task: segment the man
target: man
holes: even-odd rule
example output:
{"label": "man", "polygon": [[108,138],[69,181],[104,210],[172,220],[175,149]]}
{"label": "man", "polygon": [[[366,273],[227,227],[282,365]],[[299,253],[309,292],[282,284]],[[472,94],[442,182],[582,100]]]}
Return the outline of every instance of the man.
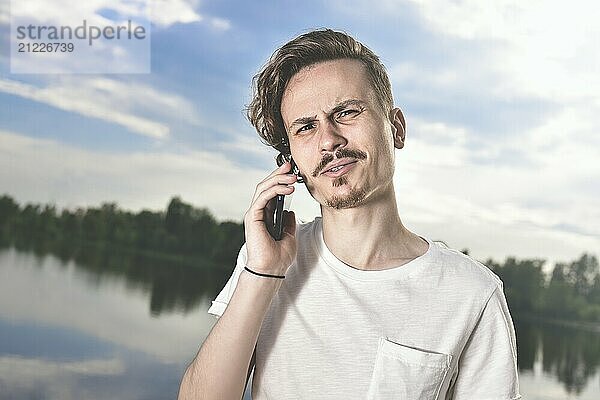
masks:
{"label": "man", "polygon": [[346,34],[329,30],[317,30],[300,36],[280,48],[255,79],[255,95],[247,114],[263,139],[282,152],[290,152],[311,195],[320,203],[322,216],[297,227],[293,212],[286,213],[283,240],[275,242],[265,228],[265,207],[277,194],[290,195],[297,176],[290,174],[290,163],[285,163],[259,183],[244,219],[246,242],[240,251],[235,272],[208,311],[220,317],[184,376],[180,391],[180,399],[239,399],[254,366],[253,399],[519,399],[515,333],[500,281],[489,269],[465,255],[409,231],[402,224],[397,207],[393,182],[395,149],[402,149],[406,139],[405,121],[400,109],[394,108],[389,79],[376,54]]}

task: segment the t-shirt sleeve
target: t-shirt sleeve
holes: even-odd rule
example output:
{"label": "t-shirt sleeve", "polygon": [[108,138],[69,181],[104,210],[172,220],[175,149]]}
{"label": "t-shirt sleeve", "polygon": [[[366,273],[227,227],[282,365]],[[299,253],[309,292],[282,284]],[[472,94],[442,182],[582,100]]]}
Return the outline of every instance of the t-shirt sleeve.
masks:
{"label": "t-shirt sleeve", "polygon": [[226,308],[232,296],[235,289],[241,273],[243,271],[246,264],[247,256],[246,244],[244,243],[239,251],[235,268],[231,276],[223,288],[212,303],[207,312],[219,318],[222,315]]}
{"label": "t-shirt sleeve", "polygon": [[457,400],[477,399],[482,400],[511,400],[520,399],[517,364],[517,352],[515,331],[504,294],[502,283],[498,281],[498,285],[489,298],[458,362],[458,369],[452,399]]}

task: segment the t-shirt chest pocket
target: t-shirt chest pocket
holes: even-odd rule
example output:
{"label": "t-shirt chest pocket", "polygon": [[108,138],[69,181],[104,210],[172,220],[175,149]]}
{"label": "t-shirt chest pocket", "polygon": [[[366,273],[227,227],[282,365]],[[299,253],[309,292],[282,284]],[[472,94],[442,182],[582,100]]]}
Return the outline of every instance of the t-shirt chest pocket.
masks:
{"label": "t-shirt chest pocket", "polygon": [[439,398],[440,391],[451,365],[452,355],[421,350],[395,343],[384,338],[380,338],[377,354],[367,397],[370,400],[381,399],[434,400]]}

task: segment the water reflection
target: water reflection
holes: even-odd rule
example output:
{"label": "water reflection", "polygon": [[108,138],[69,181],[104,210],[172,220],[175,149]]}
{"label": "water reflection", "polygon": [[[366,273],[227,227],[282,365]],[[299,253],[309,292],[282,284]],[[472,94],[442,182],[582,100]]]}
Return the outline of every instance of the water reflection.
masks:
{"label": "water reflection", "polygon": [[[205,313],[211,300],[228,278],[230,266],[217,269],[123,252],[107,252],[95,247],[71,252],[64,250],[59,256],[47,255],[45,250],[23,252],[13,248],[0,250],[0,398],[89,399],[142,399],[175,398],[181,375],[214,323],[214,318]],[[579,400],[600,398],[600,334],[579,329],[564,328],[539,322],[526,322],[516,319],[521,385],[524,398],[533,400],[570,398]]]}
{"label": "water reflection", "polygon": [[600,334],[592,330],[577,329],[541,322],[534,322],[517,321],[515,328],[517,332],[519,346],[518,347],[519,370],[523,372],[530,372],[539,377],[543,375],[550,376],[561,384],[566,395],[572,398],[578,398],[589,385],[596,396],[600,396],[599,377],[600,353]]}
{"label": "water reflection", "polygon": [[88,264],[70,261],[64,262],[53,256],[43,256],[6,249],[0,251],[0,398],[17,399],[35,398],[52,399],[158,399],[175,398],[182,373],[213,325],[214,318],[206,314],[211,285],[204,286],[205,273],[186,266],[142,261],[142,265],[123,264],[120,272],[115,266],[123,257],[108,255],[100,261]]}
{"label": "water reflection", "polygon": [[70,247],[63,241],[51,246],[48,242],[38,242],[17,243],[17,250],[35,255],[37,266],[46,255],[52,255],[62,262],[60,266],[65,268],[72,263],[76,267],[76,273],[83,272],[86,280],[99,284],[109,280],[125,280],[129,289],[142,291],[149,294],[149,308],[152,315],[157,316],[164,312],[181,312],[186,313],[198,307],[202,298],[211,297],[220,290],[229,277],[231,266],[217,267],[203,260],[184,260],[169,258],[164,256],[158,257],[130,251],[119,251],[112,247],[94,246]]}
{"label": "water reflection", "polygon": [[176,363],[157,362],[155,358],[139,351],[133,351],[126,348],[71,329],[27,323],[0,321],[0,336],[2,340],[0,347],[0,398],[15,399],[131,399],[141,398],[146,399],[174,398],[181,367]]}

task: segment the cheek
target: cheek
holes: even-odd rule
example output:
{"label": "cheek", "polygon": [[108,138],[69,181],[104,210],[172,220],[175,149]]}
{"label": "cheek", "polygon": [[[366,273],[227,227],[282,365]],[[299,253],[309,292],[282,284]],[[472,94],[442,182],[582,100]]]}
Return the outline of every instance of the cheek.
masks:
{"label": "cheek", "polygon": [[316,164],[310,156],[310,151],[306,151],[308,146],[297,146],[291,145],[290,148],[293,158],[300,171],[301,174],[305,177],[305,181],[309,181],[311,179],[315,179],[311,175],[314,169],[318,164],[318,160]]}
{"label": "cheek", "polygon": [[374,141],[370,150],[370,154],[374,156],[372,162],[376,163],[374,170],[376,170],[378,176],[388,175],[393,172],[395,159],[394,147],[393,142],[391,139],[391,132],[389,137],[381,135]]}

